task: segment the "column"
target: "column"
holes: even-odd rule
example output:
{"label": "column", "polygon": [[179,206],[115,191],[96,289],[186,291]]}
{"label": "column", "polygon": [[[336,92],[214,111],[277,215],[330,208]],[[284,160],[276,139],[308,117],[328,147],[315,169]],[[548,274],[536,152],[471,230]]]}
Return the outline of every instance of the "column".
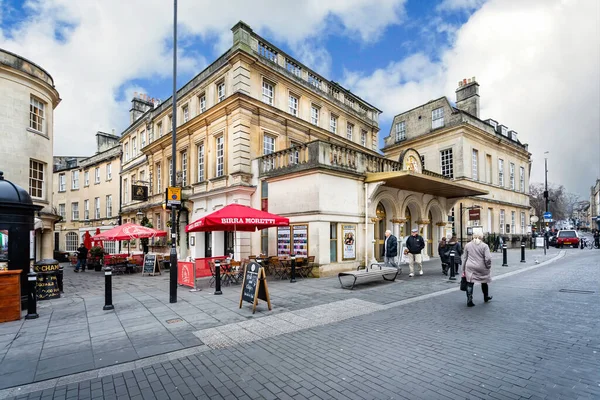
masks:
{"label": "column", "polygon": [[430,253],[429,255],[428,229],[429,231],[428,225],[430,221],[428,220],[420,220],[415,222],[418,224],[419,233],[423,238],[425,243],[425,247],[422,253],[423,257],[423,261],[427,261],[431,255]]}

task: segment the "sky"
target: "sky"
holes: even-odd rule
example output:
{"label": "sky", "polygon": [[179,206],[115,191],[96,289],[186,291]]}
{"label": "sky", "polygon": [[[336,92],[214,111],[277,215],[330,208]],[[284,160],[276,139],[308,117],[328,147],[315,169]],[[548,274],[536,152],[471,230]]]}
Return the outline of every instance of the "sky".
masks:
{"label": "sky", "polygon": [[[380,147],[396,114],[445,95],[453,102],[458,80],[475,76],[480,86],[481,119],[492,118],[518,132],[521,141],[528,144],[533,159],[531,182],[544,182],[544,157],[548,157],[548,181],[560,185],[588,200],[590,187],[600,175],[600,1],[594,0],[232,0],[220,2],[209,0],[178,0],[178,88],[184,84],[232,45],[231,27],[241,19],[261,35],[329,79],[338,82],[383,111],[380,121]],[[84,156],[94,154],[96,131],[121,133],[129,123],[130,102],[135,91],[166,100],[172,93],[172,0],[0,0],[0,48],[19,54],[42,66],[52,75],[63,102],[55,109],[55,154]]]}

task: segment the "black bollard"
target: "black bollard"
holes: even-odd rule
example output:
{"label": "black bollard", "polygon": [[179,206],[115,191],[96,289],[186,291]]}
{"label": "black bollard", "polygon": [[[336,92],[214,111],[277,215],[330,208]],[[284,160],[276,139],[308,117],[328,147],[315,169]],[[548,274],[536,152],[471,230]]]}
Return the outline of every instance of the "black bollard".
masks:
{"label": "black bollard", "polygon": [[508,267],[507,260],[507,246],[505,243],[502,247],[503,257],[503,262],[502,266]]}
{"label": "black bollard", "polygon": [[64,268],[63,266],[59,266],[59,269],[57,273],[57,282],[60,293],[64,293],[63,286],[63,276]]}
{"label": "black bollard", "polygon": [[215,290],[214,295],[222,295],[221,286],[220,265],[220,260],[215,260]]}
{"label": "black bollard", "polygon": [[545,236],[544,239],[544,246],[543,244],[544,251],[544,255],[546,255],[546,251],[547,249],[546,244],[548,240]]}
{"label": "black bollard", "polygon": [[455,251],[453,249],[450,253],[449,260],[450,273],[449,280],[456,280],[455,273],[455,263],[454,259],[455,255]]}
{"label": "black bollard", "polygon": [[583,251],[584,247],[583,239],[580,239],[580,247]]}
{"label": "black bollard", "polygon": [[114,305],[112,303],[112,268],[110,267],[106,267],[104,268],[105,278],[105,304],[103,308],[103,310],[112,310],[114,309]]}
{"label": "black bollard", "polygon": [[296,258],[295,254],[291,254],[291,272],[290,283],[295,283],[296,281]]}
{"label": "black bollard", "polygon": [[28,306],[28,313],[25,317],[25,319],[35,319],[39,317],[37,313],[37,296],[36,292],[37,280],[37,274],[33,271],[28,274],[28,283],[29,287],[28,300],[27,304]]}
{"label": "black bollard", "polygon": [[520,262],[524,263],[526,262],[525,257],[525,245],[523,242],[521,245],[521,258]]}

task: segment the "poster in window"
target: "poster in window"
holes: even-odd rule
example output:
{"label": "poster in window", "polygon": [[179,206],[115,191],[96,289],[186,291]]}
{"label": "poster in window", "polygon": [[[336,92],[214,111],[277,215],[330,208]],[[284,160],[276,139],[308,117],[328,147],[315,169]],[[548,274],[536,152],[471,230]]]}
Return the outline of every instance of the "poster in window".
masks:
{"label": "poster in window", "polygon": [[277,255],[280,257],[285,257],[289,256],[290,252],[291,236],[290,237],[291,229],[288,225],[288,227],[279,227],[277,235]]}
{"label": "poster in window", "polygon": [[343,260],[352,260],[356,259],[356,225],[342,225],[343,239]]}
{"label": "poster in window", "polygon": [[292,227],[293,241],[293,251],[296,256],[301,257],[308,257],[308,225],[295,225]]}

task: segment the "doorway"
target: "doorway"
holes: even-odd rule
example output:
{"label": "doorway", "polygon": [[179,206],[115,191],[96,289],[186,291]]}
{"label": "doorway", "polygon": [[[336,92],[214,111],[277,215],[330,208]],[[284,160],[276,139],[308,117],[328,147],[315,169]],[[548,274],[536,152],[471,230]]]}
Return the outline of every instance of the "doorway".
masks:
{"label": "doorway", "polygon": [[376,216],[378,220],[374,228],[375,250],[376,254],[374,255],[376,260],[381,261],[383,252],[383,247],[385,244],[386,218],[386,212],[384,207],[380,202],[376,209]]}
{"label": "doorway", "polygon": [[59,251],[59,242],[60,234],[59,232],[55,232],[54,235],[54,251]]}
{"label": "doorway", "polygon": [[204,250],[204,257],[208,258],[213,256],[212,255],[212,232],[205,232],[204,243],[205,243]]}
{"label": "doorway", "polygon": [[226,231],[225,233],[224,231],[224,254],[225,256],[229,256],[230,254],[234,254],[234,258],[235,258],[234,243],[234,232],[230,232]]}

